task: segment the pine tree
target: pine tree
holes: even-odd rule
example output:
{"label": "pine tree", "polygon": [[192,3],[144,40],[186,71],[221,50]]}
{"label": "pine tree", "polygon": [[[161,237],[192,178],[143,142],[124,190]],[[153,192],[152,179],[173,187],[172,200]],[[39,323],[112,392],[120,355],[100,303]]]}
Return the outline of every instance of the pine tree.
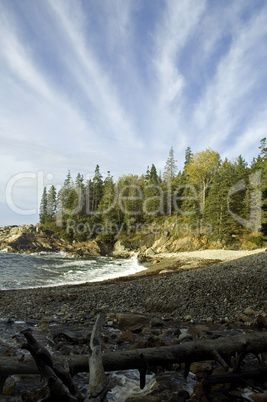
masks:
{"label": "pine tree", "polygon": [[[231,188],[235,185],[236,181],[236,174],[235,167],[232,163],[225,159],[221,166],[215,172],[210,190],[207,199],[204,211],[204,216],[205,222],[210,224],[212,227],[213,234],[217,234],[221,235],[225,234],[234,233],[239,226],[233,219],[229,213],[228,206],[228,195]],[[233,202],[231,201],[231,208],[234,208]]]}
{"label": "pine tree", "polygon": [[110,171],[108,171],[108,174],[104,181],[103,192],[101,200],[98,206],[98,210],[101,214],[102,230],[101,241],[113,241],[115,236],[118,234],[119,229],[117,224],[116,201],[115,191],[115,187],[112,176],[110,175]]}
{"label": "pine tree", "polygon": [[161,188],[159,184],[159,179],[156,168],[154,164],[152,164],[149,174],[149,180],[146,180],[144,188],[144,194],[143,209],[146,219],[150,220],[163,213],[163,193]]}
{"label": "pine tree", "polygon": [[153,184],[158,184],[159,182],[159,180],[156,168],[154,164],[153,163],[150,170],[149,179],[150,183]]}
{"label": "pine tree", "polygon": [[103,191],[103,181],[102,176],[100,172],[100,168],[98,164],[97,163],[95,170],[94,179],[93,177],[92,186],[92,207],[94,212],[97,211],[98,206],[102,197]]}
{"label": "pine tree", "polygon": [[117,207],[118,215],[118,219],[123,219],[124,223],[128,226],[129,230],[134,229],[136,224],[142,221],[142,210],[144,177],[139,178],[137,175],[125,175],[119,179],[117,184],[116,189],[118,196],[117,201],[118,199]]}
{"label": "pine tree", "polygon": [[39,220],[41,224],[45,224],[47,221],[47,190],[45,186],[44,188],[41,200],[39,212]]}
{"label": "pine tree", "polygon": [[52,185],[49,190],[47,196],[47,220],[48,222],[52,222],[55,220],[56,216],[56,189],[54,185]]}
{"label": "pine tree", "polygon": [[77,202],[76,203],[76,208],[77,212],[75,216],[78,221],[82,221],[85,220],[86,216],[86,212],[85,207],[86,209],[85,198],[85,191],[84,178],[82,174],[78,173],[75,180],[75,189]]}
{"label": "pine tree", "polygon": [[102,193],[103,193],[102,197],[98,206],[98,211],[101,211],[106,217],[110,213],[113,208],[114,211],[115,192],[114,188],[114,184],[112,176],[110,175],[110,171],[108,171],[108,175],[104,181],[103,189]]}
{"label": "pine tree", "polygon": [[177,167],[176,162],[177,162],[174,157],[174,152],[173,147],[171,147],[167,161],[166,161],[163,175],[163,179],[167,182],[171,182],[172,180],[176,175],[177,171]]}
{"label": "pine tree", "polygon": [[177,167],[176,162],[177,162],[174,157],[174,151],[172,146],[169,152],[169,156],[165,164],[164,172],[163,174],[163,178],[165,182],[163,186],[163,189],[165,193],[166,197],[165,196],[166,202],[166,208],[167,214],[171,215],[172,214],[173,206],[172,199],[174,191],[173,184],[173,179],[175,178],[177,171]]}
{"label": "pine tree", "polygon": [[265,239],[267,239],[267,147],[266,138],[263,138],[260,142],[260,153],[257,158],[253,160],[251,168],[252,173],[258,172],[261,177],[261,184],[260,188],[261,196],[261,227],[260,229]]}
{"label": "pine tree", "polygon": [[190,147],[187,147],[185,153],[185,159],[183,173],[186,173],[186,167],[190,164],[192,163],[193,159],[193,154]]}

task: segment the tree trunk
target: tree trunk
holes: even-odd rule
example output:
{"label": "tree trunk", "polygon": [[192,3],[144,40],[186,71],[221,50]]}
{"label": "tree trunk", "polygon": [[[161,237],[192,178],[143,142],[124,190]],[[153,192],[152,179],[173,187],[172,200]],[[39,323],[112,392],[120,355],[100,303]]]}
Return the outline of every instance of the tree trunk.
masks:
{"label": "tree trunk", "polygon": [[[142,373],[142,384],[144,381],[144,368],[159,366],[166,367],[170,364],[175,363],[185,363],[188,367],[192,362],[208,360],[216,360],[226,371],[229,370],[231,356],[238,354],[243,357],[250,352],[256,355],[267,352],[267,332],[260,332],[258,333],[251,333],[212,340],[204,340],[192,341],[177,345],[154,348],[148,348],[125,351],[107,353],[101,354],[103,365],[105,371],[111,371],[137,369]],[[23,361],[18,361],[17,357],[1,357],[0,366],[0,380],[14,374],[36,374],[39,372],[36,364],[32,358],[27,358]],[[89,367],[88,356],[84,355],[79,356],[53,357],[53,366],[62,367],[67,363],[71,375],[81,372],[89,372]]]}

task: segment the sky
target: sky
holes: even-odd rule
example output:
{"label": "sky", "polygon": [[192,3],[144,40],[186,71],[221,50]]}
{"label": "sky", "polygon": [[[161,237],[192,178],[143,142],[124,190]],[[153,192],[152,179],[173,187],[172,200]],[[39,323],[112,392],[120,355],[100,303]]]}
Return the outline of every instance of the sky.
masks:
{"label": "sky", "polygon": [[258,0],[25,0],[0,0],[0,225],[37,223],[40,198],[44,187],[53,184],[58,188],[62,185],[69,169],[74,179],[79,171],[86,178],[93,177],[97,163],[104,178],[109,170],[115,179],[127,173],[144,174],[148,166],[155,165],[158,172],[162,172],[172,146],[179,170],[183,168],[185,149],[190,146],[194,153],[210,148],[219,152],[220,156],[234,161],[241,154],[249,164],[259,153],[260,140],[267,136],[267,1]]}

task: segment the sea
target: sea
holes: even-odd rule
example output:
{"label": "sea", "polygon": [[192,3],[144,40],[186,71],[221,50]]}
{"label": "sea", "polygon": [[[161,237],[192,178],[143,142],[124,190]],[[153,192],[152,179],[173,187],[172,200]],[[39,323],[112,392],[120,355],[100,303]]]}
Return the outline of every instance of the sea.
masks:
{"label": "sea", "polygon": [[6,250],[0,250],[0,290],[32,288],[58,286],[70,284],[79,284],[88,282],[103,281],[108,279],[130,275],[145,269],[143,266],[139,265],[136,255],[129,259],[115,259],[111,257],[77,258],[69,256],[63,252],[53,253],[45,253],[45,252],[30,254],[19,254],[7,253]]}

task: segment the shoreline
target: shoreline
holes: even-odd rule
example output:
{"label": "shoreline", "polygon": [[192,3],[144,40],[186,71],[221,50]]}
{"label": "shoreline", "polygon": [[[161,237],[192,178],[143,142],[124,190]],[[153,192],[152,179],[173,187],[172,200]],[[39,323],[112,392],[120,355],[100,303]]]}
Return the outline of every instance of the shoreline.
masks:
{"label": "shoreline", "polygon": [[[183,258],[181,254],[176,258],[170,257],[156,263],[151,262],[144,270],[129,276],[115,278],[97,282],[86,282],[82,284],[55,286],[40,288],[0,290],[0,317],[23,320],[41,320],[45,317],[49,317],[53,320],[63,323],[86,323],[87,317],[93,315],[100,310],[108,312],[134,312],[140,314],[148,314],[154,316],[174,317],[182,321],[187,316],[191,316],[194,321],[205,321],[209,319],[214,322],[227,319],[231,321],[238,319],[245,308],[250,307],[258,314],[267,313],[267,253],[263,249],[245,252],[233,260],[225,254],[225,262],[218,259],[210,259],[210,254],[216,255],[216,250],[212,253],[198,252],[203,258]],[[183,257],[193,256],[189,252]]]}

